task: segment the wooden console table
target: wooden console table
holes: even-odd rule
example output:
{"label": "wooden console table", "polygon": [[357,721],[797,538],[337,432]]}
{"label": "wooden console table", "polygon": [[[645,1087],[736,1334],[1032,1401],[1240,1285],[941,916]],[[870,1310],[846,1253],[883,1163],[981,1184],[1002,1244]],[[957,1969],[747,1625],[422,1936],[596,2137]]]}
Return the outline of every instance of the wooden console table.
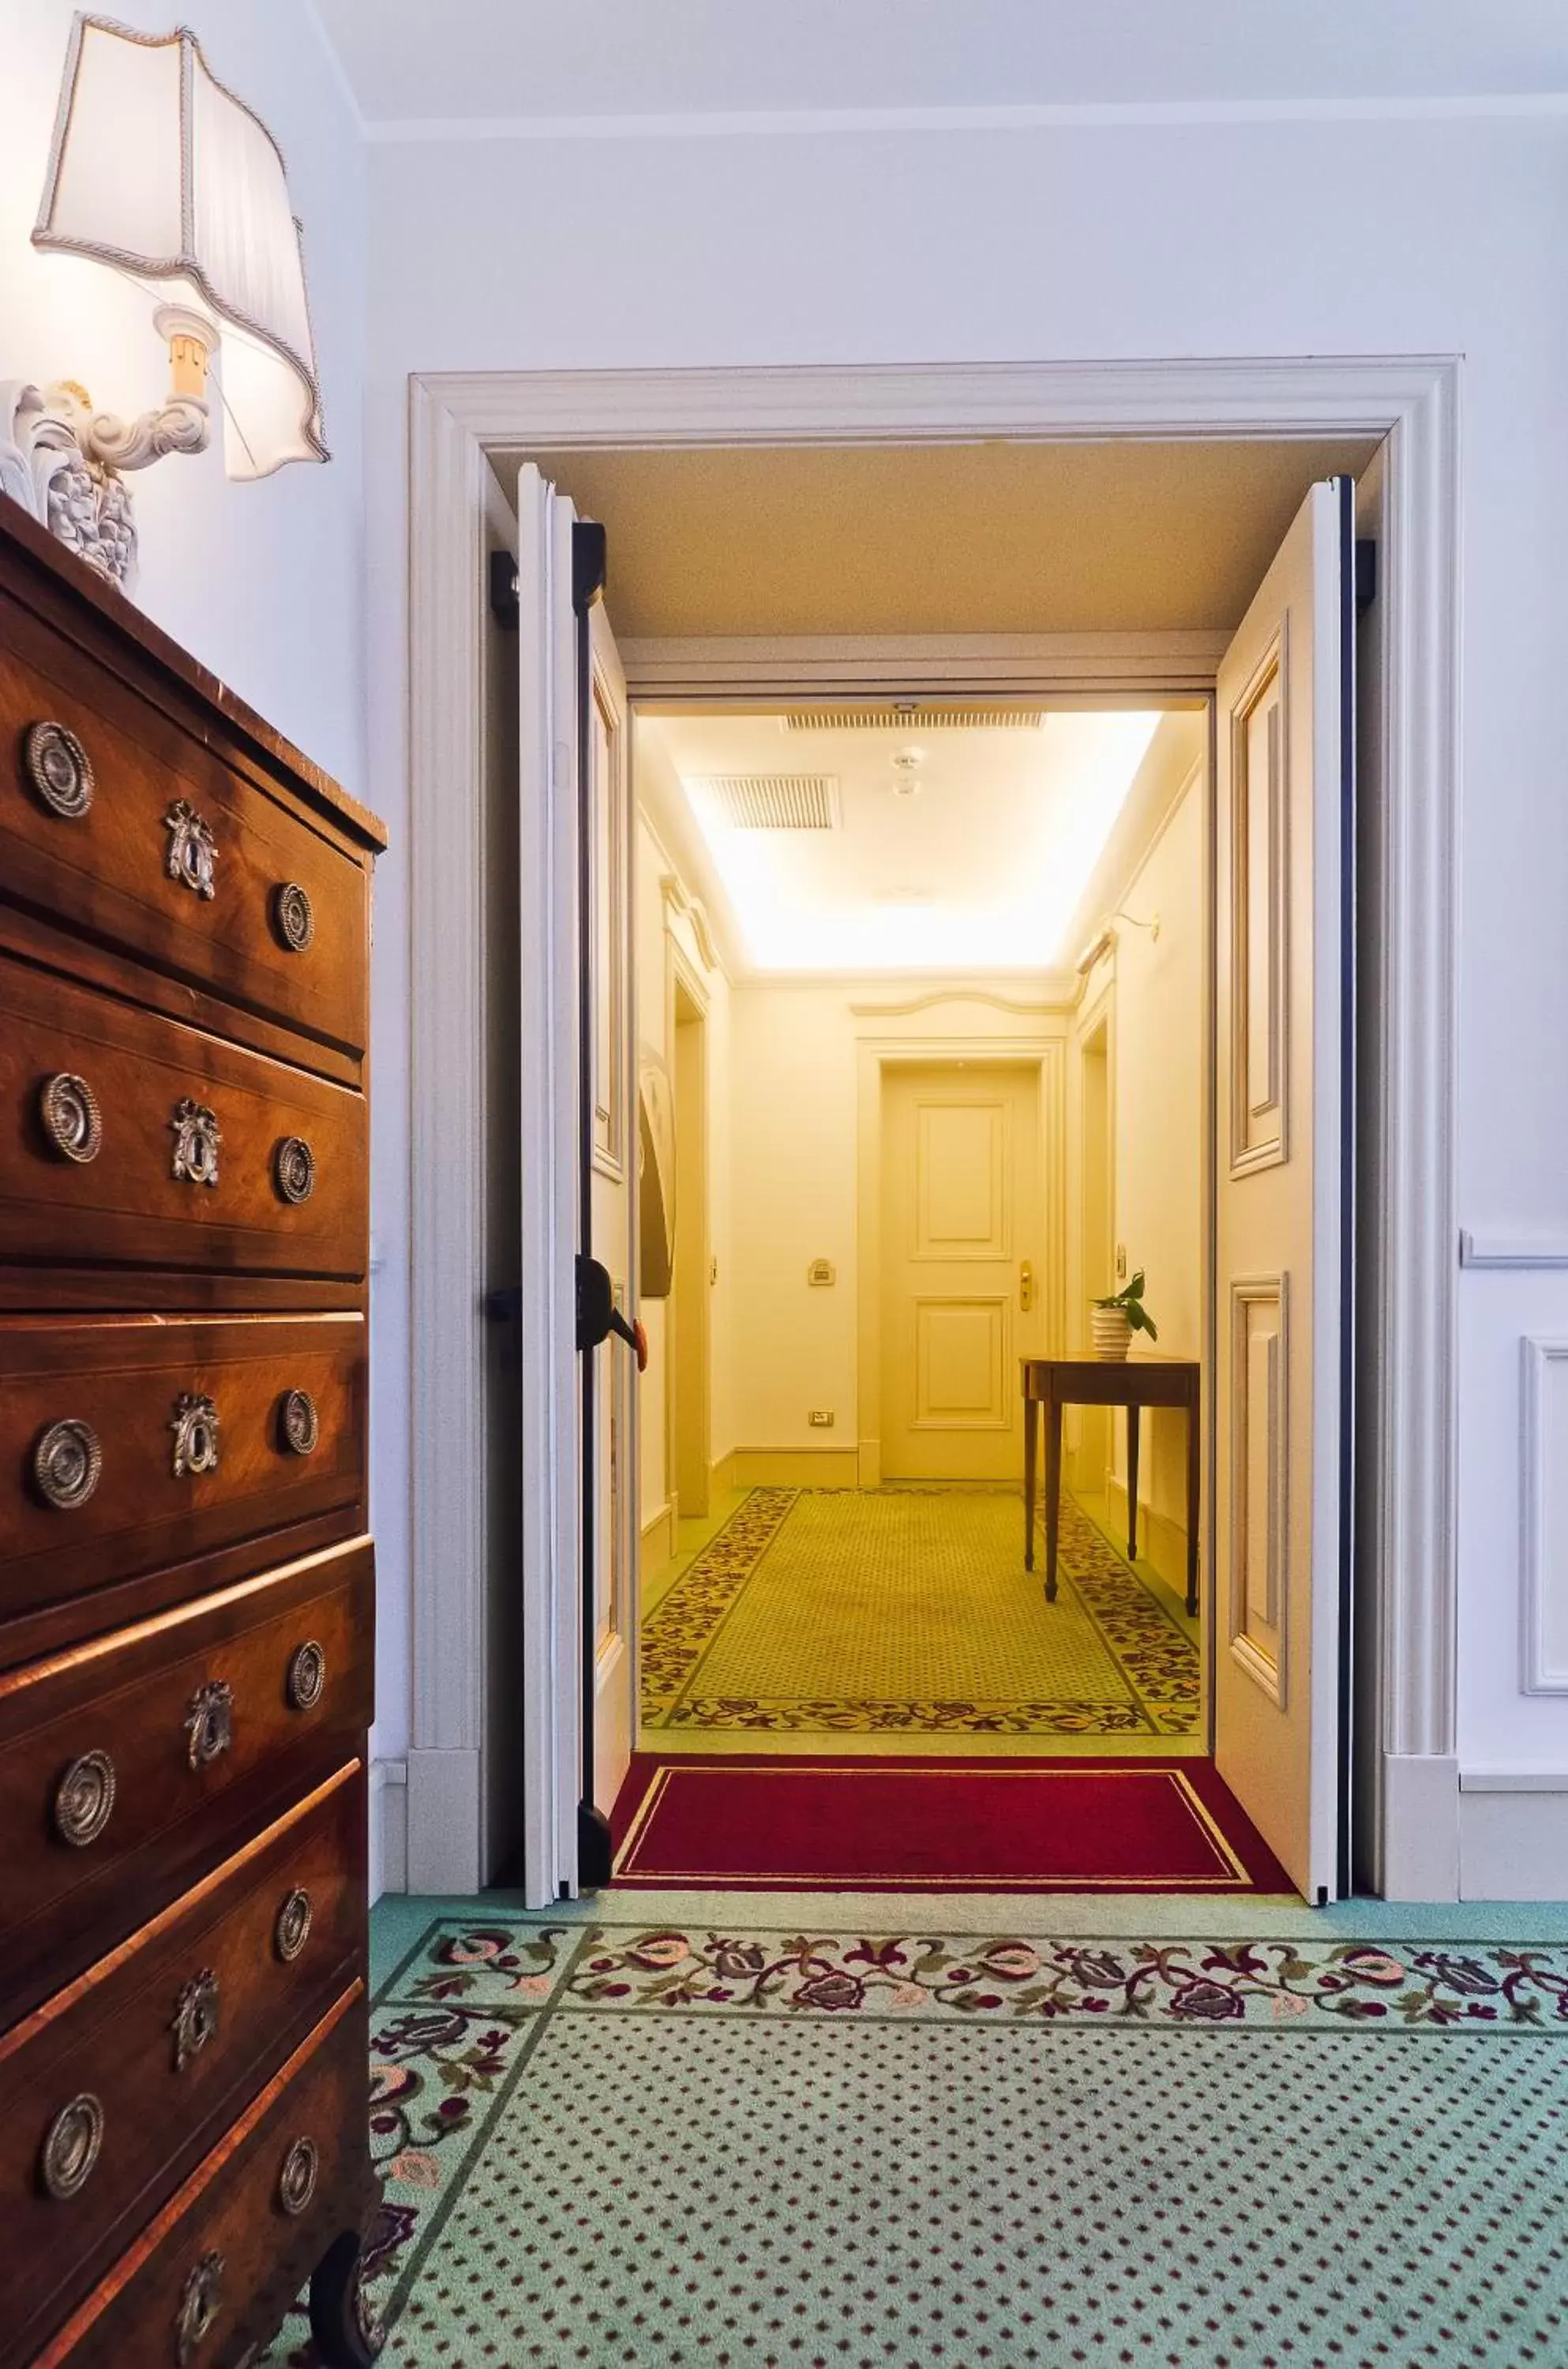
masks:
{"label": "wooden console table", "polygon": [[1024,1417],[1025,1569],[1035,1569],[1034,1529],[1039,1410],[1046,1410],[1046,1599],[1056,1599],[1061,1453],[1061,1409],[1067,1403],[1125,1407],[1127,1417],[1128,1557],[1136,1558],[1140,1411],[1145,1407],[1181,1407],[1188,1417],[1186,1607],[1189,1616],[1196,1616],[1200,1488],[1200,1367],[1196,1360],[1142,1356],[1119,1362],[1082,1356],[1021,1359]]}

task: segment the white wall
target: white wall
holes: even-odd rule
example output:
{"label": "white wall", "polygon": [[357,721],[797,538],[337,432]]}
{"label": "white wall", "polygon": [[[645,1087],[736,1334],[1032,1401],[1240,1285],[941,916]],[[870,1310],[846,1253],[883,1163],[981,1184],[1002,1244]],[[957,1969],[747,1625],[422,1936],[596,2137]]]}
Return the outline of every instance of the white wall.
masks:
{"label": "white wall", "polygon": [[[1568,123],[1529,116],[1228,120],[1059,121],[1031,128],[842,130],[670,136],[383,145],[372,156],[372,736],[377,786],[404,780],[404,416],[409,371],[664,364],[1407,353],[1463,355],[1462,914],[1459,975],[1459,1200],[1461,1223],[1484,1230],[1568,1241],[1568,1119],[1556,1019],[1568,1003],[1568,935],[1559,924],[1568,852],[1568,802],[1561,797],[1560,652],[1568,637],[1568,471],[1562,459],[1568,318],[1559,290],[1568,238]],[[1460,1761],[1568,1768],[1568,1698],[1522,1698],[1519,1684],[1519,1292],[1504,1278],[1480,1272],[1461,1277]],[[1529,1323],[1568,1333],[1568,1273],[1541,1272],[1528,1288]],[[1568,1591],[1568,1542],[1554,1550],[1552,1585]],[[399,1013],[394,998],[383,1020],[383,1077]]]}
{"label": "white wall", "polygon": [[[674,1085],[674,1047],[671,1036],[672,948],[678,948],[706,992],[708,1231],[718,1276],[710,1290],[710,1453],[715,1463],[733,1443],[729,1428],[730,1324],[733,1298],[730,1266],[729,981],[721,967],[708,964],[690,910],[672,910],[660,883],[666,876],[686,883],[647,814],[638,811],[636,852],[635,958],[639,1042],[663,1056]],[[671,1335],[667,1301],[647,1299],[639,1306],[648,1338],[648,1366],[640,1384],[640,1523],[645,1528],[669,1508],[673,1484],[669,1451]],[[637,782],[669,793],[669,766],[655,735],[636,738]],[[677,1227],[693,1221],[677,1204]]]}
{"label": "white wall", "polygon": [[[739,981],[732,990],[729,1081],[735,1353],[728,1396],[733,1445],[743,1449],[853,1451],[859,1440],[858,1222],[860,1047],[864,1037],[907,1037],[939,1059],[998,1042],[1066,1033],[1063,1013],[1004,1013],[990,1001],[976,1002],[952,978],[900,978],[896,981],[841,983]],[[831,1288],[808,1285],[807,1267],[822,1257],[836,1267]],[[1001,983],[1011,1000],[1027,1001],[1031,984],[1021,978]],[[812,1409],[831,1410],[836,1420],[830,1432],[808,1425]],[[889,1007],[886,1020],[868,1016],[879,1005]],[[910,1011],[938,993],[942,1003]]]}

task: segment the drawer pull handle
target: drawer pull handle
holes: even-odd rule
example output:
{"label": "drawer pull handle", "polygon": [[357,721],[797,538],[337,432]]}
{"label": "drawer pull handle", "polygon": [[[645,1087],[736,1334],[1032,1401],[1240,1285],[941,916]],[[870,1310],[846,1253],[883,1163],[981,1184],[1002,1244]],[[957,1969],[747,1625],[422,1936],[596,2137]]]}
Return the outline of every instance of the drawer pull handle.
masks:
{"label": "drawer pull handle", "polygon": [[73,1760],[57,1784],[53,1807],[54,1825],[62,1839],[74,1848],[85,1848],[98,1840],[109,1822],[116,1801],[117,1779],[113,1760],[104,1751],[93,1750]]}
{"label": "drawer pull handle", "polygon": [[233,1693],[229,1682],[221,1680],[204,1683],[190,1699],[184,1723],[189,1766],[193,1772],[213,1763],[231,1748],[233,1738]]}
{"label": "drawer pull handle", "polygon": [[82,2191],[98,2160],[106,2119],[101,2100],[91,2093],[82,2093],[60,2109],[52,2121],[45,2134],[40,2158],[40,2172],[46,2193],[55,2201],[67,2202]]}
{"label": "drawer pull handle", "polygon": [[274,925],[284,946],[292,953],[304,953],[314,939],[314,912],[311,899],[306,890],[297,883],[288,882],[278,886],[273,892],[272,906]]}
{"label": "drawer pull handle", "polygon": [[312,2138],[303,2135],[292,2142],[283,2160],[278,2184],[279,2202],[285,2214],[296,2217],[306,2210],[315,2192],[319,2165],[318,2148]]}
{"label": "drawer pull handle", "polygon": [[219,1182],[219,1152],[222,1142],[222,1132],[214,1110],[187,1096],[176,1105],[169,1123],[176,1139],[172,1167],[174,1180],[215,1188]]}
{"label": "drawer pull handle", "polygon": [[286,1202],[298,1206],[308,1200],[314,1189],[315,1172],[314,1155],[308,1143],[298,1137],[287,1137],[279,1142],[274,1154],[274,1179],[279,1195]]}
{"label": "drawer pull handle", "polygon": [[91,1499],[101,1475],[102,1457],[98,1438],[90,1425],[75,1418],[64,1418],[47,1426],[34,1447],[32,1467],[36,1488],[48,1505],[58,1510],[72,1512]]}
{"label": "drawer pull handle", "polygon": [[61,1072],[46,1077],[39,1090],[40,1120],[52,1149],[62,1157],[77,1164],[87,1164],[97,1156],[102,1141],[101,1112],[96,1096],[85,1079],[74,1073]]}
{"label": "drawer pull handle", "polygon": [[64,820],[84,818],[92,805],[96,784],[92,765],[81,740],[66,727],[53,721],[40,721],[29,726],[24,738],[24,761],[28,777],[37,796],[49,810]]}
{"label": "drawer pull handle", "polygon": [[185,1392],[178,1398],[168,1427],[174,1436],[172,1471],[175,1478],[205,1474],[216,1470],[220,1462],[220,1416],[218,1407],[211,1395]]}
{"label": "drawer pull handle", "polygon": [[324,1649],[318,1642],[309,1641],[298,1647],[290,1660],[287,1681],[287,1698],[291,1708],[299,1711],[314,1711],[324,1694],[326,1671]]}
{"label": "drawer pull handle", "polygon": [[214,2326],[222,2306],[225,2263],[222,2253],[214,2249],[204,2254],[188,2275],[183,2286],[175,2322],[177,2355],[180,2369],[185,2369]]}
{"label": "drawer pull handle", "polygon": [[292,1963],[303,1950],[310,1932],[312,1920],[312,1904],[308,1891],[296,1887],[286,1895],[280,1907],[274,1929],[274,1940],[278,1956],[284,1963]]}
{"label": "drawer pull handle", "polygon": [[203,1969],[185,1984],[178,1995],[172,2027],[174,2042],[174,2070],[179,2074],[217,2032],[220,1992],[217,1975],[210,1969]]}
{"label": "drawer pull handle", "polygon": [[174,801],[165,816],[165,826],[170,835],[166,859],[166,874],[201,898],[210,900],[215,897],[215,870],[218,851],[212,830],[201,815],[185,799]]}
{"label": "drawer pull handle", "polygon": [[282,1398],[280,1413],[280,1434],[285,1449],[302,1458],[310,1456],[318,1445],[320,1431],[318,1411],[310,1393],[303,1390],[292,1390]]}

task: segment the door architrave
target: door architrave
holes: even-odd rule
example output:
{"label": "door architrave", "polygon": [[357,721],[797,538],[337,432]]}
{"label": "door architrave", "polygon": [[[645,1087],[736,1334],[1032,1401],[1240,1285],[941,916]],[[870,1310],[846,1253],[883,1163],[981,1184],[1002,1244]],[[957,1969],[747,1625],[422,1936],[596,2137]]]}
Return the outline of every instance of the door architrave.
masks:
{"label": "door architrave", "polygon": [[[476,1400],[483,1390],[482,1162],[459,1174],[444,1147],[483,1140],[482,936],[472,925],[481,860],[486,484],[490,452],[624,445],[921,443],[986,436],[1040,441],[1370,435],[1387,440],[1386,537],[1380,562],[1387,643],[1380,977],[1366,983],[1384,1012],[1379,1139],[1368,1150],[1378,1223],[1367,1226],[1385,1358],[1375,1377],[1377,1474],[1364,1560],[1380,1592],[1382,1649],[1376,1687],[1375,1885],[1395,1899],[1457,1897],[1454,1132],[1459,515],[1458,359],[1389,357],[427,374],[410,378],[408,636],[411,908],[414,944],[443,955],[424,965],[413,1017],[411,1101],[411,1738],[407,1769],[408,1857],[425,1888],[473,1892],[482,1878],[483,1557],[452,1558],[452,1506],[475,1501]],[[557,1672],[547,1656],[524,1666],[525,1788],[553,1791],[563,1780]],[[1127,636],[1074,636],[1072,653],[1038,653],[1035,679],[1056,687],[1127,689]],[[549,1316],[549,1261],[538,1242],[523,1287]],[[554,932],[547,884],[540,880],[523,925]],[[532,1866],[527,1888],[543,1905],[570,1875]],[[1195,689],[1191,655],[1170,661],[1163,687]],[[725,687],[766,692],[736,653]],[[530,1592],[555,1589],[555,1573],[525,1574],[525,1643]],[[888,688],[872,658],[864,688]],[[669,688],[634,674],[632,692]],[[545,1483],[525,1460],[523,1489]]]}

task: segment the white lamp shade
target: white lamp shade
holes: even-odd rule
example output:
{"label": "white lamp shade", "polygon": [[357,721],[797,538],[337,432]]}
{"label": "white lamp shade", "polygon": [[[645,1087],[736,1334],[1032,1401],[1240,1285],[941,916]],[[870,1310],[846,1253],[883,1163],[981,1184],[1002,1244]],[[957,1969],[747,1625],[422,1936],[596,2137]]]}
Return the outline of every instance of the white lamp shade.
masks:
{"label": "white lamp shade", "polygon": [[193,33],[144,36],[101,18],[79,14],[74,20],[36,245],[90,257],[121,270],[167,301],[216,316],[221,327],[226,470],[232,478],[263,477],[291,460],[326,460],[298,223],[290,211],[282,157],[260,119],[212,77]]}

